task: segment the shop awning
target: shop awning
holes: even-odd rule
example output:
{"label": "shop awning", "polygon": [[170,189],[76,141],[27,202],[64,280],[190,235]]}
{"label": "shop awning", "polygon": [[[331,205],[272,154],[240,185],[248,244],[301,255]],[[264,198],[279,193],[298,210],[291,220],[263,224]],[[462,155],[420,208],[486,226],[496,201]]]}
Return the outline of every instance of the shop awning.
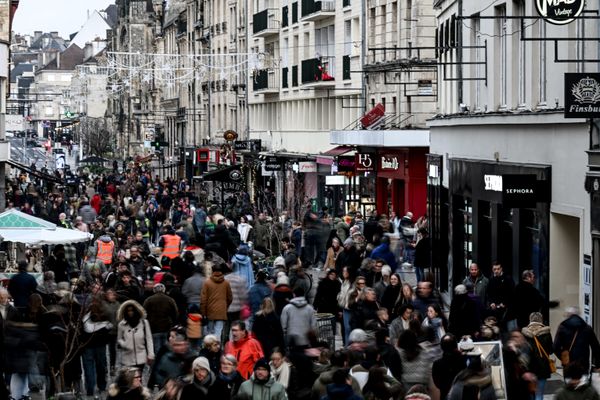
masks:
{"label": "shop awning", "polygon": [[206,173],[201,176],[204,181],[223,182],[241,182],[243,177],[241,169],[241,165],[232,165],[234,166],[229,166],[212,171]]}
{"label": "shop awning", "polygon": [[336,157],[347,153],[353,150],[354,147],[341,145],[342,146],[337,146],[317,156],[316,159],[317,164],[326,165],[332,165],[334,157]]}
{"label": "shop awning", "polygon": [[335,157],[346,153],[352,150],[352,147],[348,146],[342,146],[337,146],[327,151],[322,154],[324,156],[330,156]]}

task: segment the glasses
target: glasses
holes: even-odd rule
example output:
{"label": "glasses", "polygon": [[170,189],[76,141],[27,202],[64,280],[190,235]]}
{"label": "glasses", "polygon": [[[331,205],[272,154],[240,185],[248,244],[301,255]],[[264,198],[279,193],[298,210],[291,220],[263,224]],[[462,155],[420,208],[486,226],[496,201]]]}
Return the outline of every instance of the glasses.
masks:
{"label": "glasses", "polygon": [[365,284],[365,282],[357,282],[357,286],[358,285],[364,286]]}

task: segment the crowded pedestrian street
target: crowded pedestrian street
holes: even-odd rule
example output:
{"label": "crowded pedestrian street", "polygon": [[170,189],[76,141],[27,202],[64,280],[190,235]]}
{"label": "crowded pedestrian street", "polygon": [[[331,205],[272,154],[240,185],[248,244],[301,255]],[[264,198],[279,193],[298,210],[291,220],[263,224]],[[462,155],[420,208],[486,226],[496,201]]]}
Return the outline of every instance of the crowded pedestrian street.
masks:
{"label": "crowded pedestrian street", "polygon": [[571,0],[0,0],[0,400],[600,400],[600,36],[600,10],[595,2]]}

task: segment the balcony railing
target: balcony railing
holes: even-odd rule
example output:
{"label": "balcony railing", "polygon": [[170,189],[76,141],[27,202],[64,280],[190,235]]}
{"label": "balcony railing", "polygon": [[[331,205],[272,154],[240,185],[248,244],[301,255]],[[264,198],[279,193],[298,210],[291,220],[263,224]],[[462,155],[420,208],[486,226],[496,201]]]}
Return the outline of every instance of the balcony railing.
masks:
{"label": "balcony railing", "polygon": [[321,83],[327,84],[325,83],[333,84],[335,80],[335,57],[331,56],[322,56],[322,57],[305,60],[302,60],[302,84]]}
{"label": "balcony railing", "polygon": [[282,6],[282,20],[281,24],[282,28],[288,27],[288,16],[289,10],[288,6],[284,6],[283,8]]}
{"label": "balcony railing", "polygon": [[260,37],[264,37],[273,34],[277,34],[280,27],[279,12],[279,8],[270,8],[253,15],[253,35]]}
{"label": "balcony railing", "polygon": [[264,69],[258,71],[255,75],[253,81],[253,91],[262,93],[269,92],[278,92],[279,88],[279,82],[278,75],[275,70]]}
{"label": "balcony railing", "polygon": [[335,1],[331,0],[324,1],[308,0],[302,0],[301,9],[301,15],[303,20],[309,21],[313,21],[318,20],[329,17],[335,15]]}

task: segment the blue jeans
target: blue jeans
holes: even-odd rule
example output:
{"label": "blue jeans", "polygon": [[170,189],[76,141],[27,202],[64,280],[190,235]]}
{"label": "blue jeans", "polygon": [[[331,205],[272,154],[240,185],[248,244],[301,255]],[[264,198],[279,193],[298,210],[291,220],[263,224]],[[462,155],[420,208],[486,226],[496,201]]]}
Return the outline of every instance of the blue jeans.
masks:
{"label": "blue jeans", "polygon": [[93,396],[95,387],[97,382],[99,392],[100,391],[105,391],[107,384],[106,380],[107,370],[106,345],[102,345],[83,348],[82,359],[84,372],[86,391],[88,396]]}
{"label": "blue jeans", "polygon": [[167,333],[153,333],[152,335],[153,341],[155,357],[157,355],[162,346],[166,345],[167,341]]}
{"label": "blue jeans", "polygon": [[29,396],[29,388],[28,373],[14,373],[11,375],[10,386],[11,398],[18,400],[25,396]]}
{"label": "blue jeans", "polygon": [[538,379],[537,384],[535,396],[535,400],[543,400],[544,396],[544,390],[547,379]]}
{"label": "blue jeans", "polygon": [[352,313],[351,310],[345,309],[343,309],[343,313],[342,318],[343,318],[344,336],[344,345],[348,345],[348,338],[351,331],[351,325],[350,325]]}
{"label": "blue jeans", "polygon": [[221,342],[222,340],[222,334],[224,326],[224,321],[222,320],[210,320],[208,321],[207,332],[208,334],[212,334],[216,336]]}

